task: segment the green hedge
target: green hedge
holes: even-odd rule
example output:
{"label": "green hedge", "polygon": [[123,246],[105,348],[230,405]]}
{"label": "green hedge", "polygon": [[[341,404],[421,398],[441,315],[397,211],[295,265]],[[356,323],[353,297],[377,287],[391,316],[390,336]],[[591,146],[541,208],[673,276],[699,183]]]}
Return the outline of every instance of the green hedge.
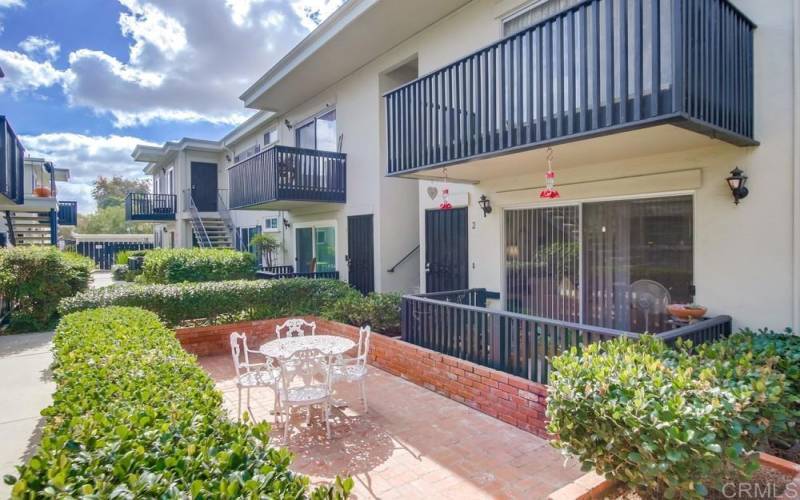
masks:
{"label": "green hedge", "polygon": [[111,306],[126,306],[139,307],[154,312],[170,326],[197,324],[218,324],[241,320],[253,320],[287,316],[319,314],[341,297],[350,293],[352,289],[345,283],[335,280],[294,279],[212,282],[169,285],[123,285],[90,290],[62,301],[58,310],[63,314],[89,309]]}
{"label": "green hedge", "polygon": [[370,325],[373,330],[389,336],[400,336],[400,318],[401,298],[400,294],[386,293],[374,293],[364,296],[353,289],[352,292],[340,298],[329,307],[323,311],[323,315],[329,319],[357,326]]}
{"label": "green hedge", "polygon": [[785,392],[785,375],[774,369],[774,363],[751,355],[732,356],[725,343],[700,349],[694,356],[689,347],[673,350],[650,336],[637,342],[621,339],[572,350],[553,359],[547,410],[550,432],[558,436],[554,445],[580,460],[586,470],[591,469],[643,491],[673,498],[700,497],[721,486],[721,482],[732,475],[748,476],[758,468],[757,456],[753,451],[776,430],[772,427],[778,419],[787,424],[789,417],[780,416],[792,394]]}
{"label": "green hedge", "polygon": [[55,320],[59,302],[62,298],[71,296],[88,287],[94,265],[92,260],[70,252],[63,252],[53,247],[20,247],[0,249],[0,294],[13,304],[10,320],[10,330],[15,331],[39,331],[52,328]]}
{"label": "green hedge", "polygon": [[[230,420],[221,408],[221,396],[210,378],[182,348],[172,333],[160,323],[155,315],[139,309],[109,308],[68,315],[59,324],[54,340],[56,392],[51,406],[43,411],[46,421],[39,449],[18,471],[17,477],[5,477],[6,482],[13,484],[12,497],[19,498],[61,497],[120,498],[221,498],[238,497],[307,498],[308,479],[290,472],[291,453],[268,447],[269,424],[238,424]],[[314,493],[315,498],[341,497],[348,493],[352,481],[346,480],[335,487],[321,488]]]}
{"label": "green hedge", "polygon": [[145,257],[140,280],[145,283],[162,284],[249,279],[255,278],[256,263],[252,254],[228,249],[199,248],[181,249],[160,249],[148,251]]}

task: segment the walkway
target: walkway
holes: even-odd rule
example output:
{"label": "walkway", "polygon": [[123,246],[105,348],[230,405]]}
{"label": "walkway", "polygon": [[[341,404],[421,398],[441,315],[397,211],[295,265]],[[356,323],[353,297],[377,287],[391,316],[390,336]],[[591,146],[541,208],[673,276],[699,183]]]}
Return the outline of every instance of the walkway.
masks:
{"label": "walkway", "polygon": [[[332,440],[325,439],[324,427],[316,409],[310,429],[303,427],[304,410],[296,410],[288,446],[296,454],[292,469],[310,476],[313,482],[330,481],[337,473],[353,475],[355,481],[354,498],[408,499],[421,498],[487,499],[500,498],[540,499],[582,475],[576,462],[565,465],[563,457],[544,440],[468,407],[375,368],[371,368],[367,385],[370,412],[363,414],[357,384],[337,386],[338,396],[352,403],[350,407],[333,411]],[[199,358],[199,362],[212,376],[223,393],[225,406],[234,419],[237,400],[231,356],[226,354]],[[251,406],[256,418],[272,422],[272,393],[269,389],[253,390]],[[271,433],[275,445],[282,446],[282,426],[275,425]]]}
{"label": "walkway", "polygon": [[[39,412],[50,404],[55,385],[51,380],[49,367],[52,361],[51,344],[52,332],[0,336],[0,378],[3,389],[0,393],[0,459],[0,477],[6,474],[16,474],[15,466],[25,461],[35,450],[38,445],[44,420]],[[0,498],[8,498],[11,487],[0,481]]]}

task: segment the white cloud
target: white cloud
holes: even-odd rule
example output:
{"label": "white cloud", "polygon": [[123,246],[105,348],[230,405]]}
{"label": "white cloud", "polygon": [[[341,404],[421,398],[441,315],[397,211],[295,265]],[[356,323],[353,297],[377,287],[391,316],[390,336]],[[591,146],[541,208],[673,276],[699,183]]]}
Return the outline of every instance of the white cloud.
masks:
{"label": "white cloud", "polygon": [[25,5],[23,0],[0,0],[0,8],[11,7],[22,7]]}
{"label": "white cloud", "polygon": [[13,93],[28,91],[34,91],[40,88],[45,88],[65,84],[70,81],[72,75],[68,70],[64,71],[55,68],[50,61],[36,61],[24,53],[0,49],[0,65],[5,73],[6,77],[0,80],[0,93],[7,90]]}
{"label": "white cloud", "polygon": [[50,133],[20,138],[31,156],[45,157],[58,167],[71,169],[71,179],[69,183],[59,183],[60,199],[73,199],[78,201],[80,213],[95,211],[95,203],[91,196],[91,183],[100,175],[113,176],[117,175],[132,178],[142,178],[144,164],[132,161],[131,153],[137,144],[153,144],[136,137],[116,135],[104,136],[92,136],[70,133]]}
{"label": "white cloud", "polygon": [[217,124],[237,124],[252,112],[243,109],[238,96],[315,26],[345,0],[193,0],[189,3],[170,0],[119,0],[125,9],[119,19],[121,33],[131,40],[126,61],[101,51],[84,48],[68,54],[69,67],[57,69],[50,60],[38,61],[29,54],[57,54],[57,45],[49,46],[39,41],[27,40],[23,43],[28,53],[0,50],[0,64],[8,74],[6,81],[0,80],[0,94],[5,90],[16,92],[61,85],[71,105],[88,107],[97,113],[111,115],[117,127],[148,124],[155,121],[206,122]]}
{"label": "white cloud", "polygon": [[17,45],[27,54],[31,57],[34,58],[41,55],[44,59],[52,61],[56,59],[61,49],[60,45],[44,37],[34,36],[29,36]]}

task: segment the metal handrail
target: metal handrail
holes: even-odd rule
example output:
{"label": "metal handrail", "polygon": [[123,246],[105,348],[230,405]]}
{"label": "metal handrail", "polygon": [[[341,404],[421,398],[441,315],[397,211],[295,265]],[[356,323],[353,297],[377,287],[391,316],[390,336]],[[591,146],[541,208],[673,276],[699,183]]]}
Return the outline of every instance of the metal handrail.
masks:
{"label": "metal handrail", "polygon": [[198,232],[200,237],[198,239],[201,247],[204,248],[212,246],[210,239],[201,218],[198,210],[196,206],[190,189],[184,190],[184,196],[188,203],[192,221],[193,229],[198,226],[200,226]]}
{"label": "metal handrail", "polygon": [[655,338],[667,342],[682,337],[687,337],[694,334],[703,332],[705,330],[718,326],[724,326],[730,323],[732,320],[731,316],[727,315],[720,315],[712,318],[701,320],[689,325],[683,326],[670,331],[660,333],[655,335]]}
{"label": "metal handrail", "polygon": [[416,247],[409,252],[403,257],[393,266],[391,268],[387,269],[387,272],[392,273],[396,270],[397,267],[409,258],[416,252],[420,249],[420,245],[417,245]]}

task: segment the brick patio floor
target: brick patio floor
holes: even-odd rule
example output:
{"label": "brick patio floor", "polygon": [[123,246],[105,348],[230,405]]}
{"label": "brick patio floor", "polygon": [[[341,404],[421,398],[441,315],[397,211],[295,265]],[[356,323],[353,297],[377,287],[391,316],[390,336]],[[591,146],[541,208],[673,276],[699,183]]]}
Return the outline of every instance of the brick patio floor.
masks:
{"label": "brick patio floor", "polygon": [[[336,397],[348,401],[349,407],[332,410],[332,439],[327,441],[319,409],[314,410],[310,427],[304,427],[305,413],[304,409],[295,409],[288,446],[296,456],[292,469],[311,477],[312,482],[329,481],[337,474],[352,475],[355,481],[354,498],[455,498],[459,499],[498,498],[543,499],[550,493],[581,476],[578,463],[571,461],[565,465],[563,457],[544,440],[456,402],[370,366],[367,383],[368,413],[363,414],[358,385],[344,383],[336,386]],[[199,358],[199,362],[213,377],[224,396],[224,406],[235,419],[237,395],[231,358],[227,354]],[[272,422],[273,395],[270,389],[252,390],[251,408],[256,418]],[[282,446],[282,425],[275,424],[272,431],[273,443]]]}

